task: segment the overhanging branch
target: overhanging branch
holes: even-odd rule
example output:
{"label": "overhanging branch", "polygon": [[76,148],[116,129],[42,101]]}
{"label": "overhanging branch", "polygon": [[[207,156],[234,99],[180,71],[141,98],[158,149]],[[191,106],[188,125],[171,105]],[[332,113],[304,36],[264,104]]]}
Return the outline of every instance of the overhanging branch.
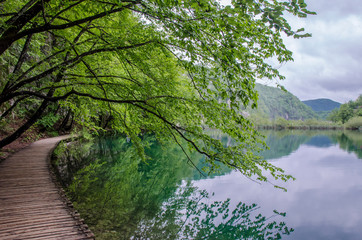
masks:
{"label": "overhanging branch", "polygon": [[[68,23],[56,25],[46,24],[39,27],[32,28],[24,30],[19,33],[20,29],[26,24],[10,28],[3,33],[0,39],[0,55],[9,47],[10,47],[12,43],[28,35],[33,34],[39,33],[52,30],[62,30],[66,29],[101,18],[114,13],[120,12],[140,2],[140,0],[138,0],[122,7],[99,13],[92,16],[73,21]],[[36,9],[36,15],[42,10],[42,4],[40,0],[36,5],[40,5]],[[34,16],[32,18],[22,20],[26,23],[30,21]]]}
{"label": "overhanging branch", "polygon": [[[8,92],[14,92],[16,91],[23,86],[30,83],[34,82],[47,76],[48,76],[53,73],[57,70],[61,68],[76,62],[87,56],[93,55],[98,53],[115,51],[120,50],[126,50],[128,49],[140,47],[155,42],[151,40],[146,42],[127,46],[122,46],[110,48],[104,48],[92,50],[81,54],[71,59],[65,61],[60,64],[41,73],[37,75],[21,81],[9,88]],[[3,102],[2,98],[0,102]]]}
{"label": "overhanging branch", "polygon": [[63,95],[55,97],[44,95],[42,93],[29,91],[20,91],[13,94],[13,97],[28,95],[26,96],[32,96],[49,101],[50,102],[56,102],[62,100],[64,100],[73,95],[90,98],[94,100],[97,100],[105,102],[116,103],[121,103],[119,104],[125,103],[130,104],[141,103],[145,104],[147,102],[144,100],[121,100],[98,97],[88,93],[85,93],[79,92],[74,89]]}

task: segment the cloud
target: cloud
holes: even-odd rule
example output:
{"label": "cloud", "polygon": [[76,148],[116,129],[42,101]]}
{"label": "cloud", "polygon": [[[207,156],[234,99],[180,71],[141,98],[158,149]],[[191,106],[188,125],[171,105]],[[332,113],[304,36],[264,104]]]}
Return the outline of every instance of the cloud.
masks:
{"label": "cloud", "polygon": [[[362,93],[362,70],[361,66],[362,58],[362,46],[360,42],[362,38],[362,9],[356,2],[352,0],[340,2],[334,1],[318,0],[320,1],[313,1],[314,5],[323,8],[319,9],[320,14],[309,19],[297,21],[291,20],[292,25],[295,24],[306,28],[307,31],[313,34],[312,38],[298,40],[285,38],[286,46],[293,51],[295,61],[284,66],[279,70],[288,78],[282,84],[291,92],[303,100],[317,98],[329,98],[343,103],[356,98]],[[353,3],[357,4],[356,8],[353,8]],[[345,3],[349,7],[343,7]],[[358,10],[360,14],[356,15]]]}
{"label": "cloud", "polygon": [[307,0],[308,8],[309,9],[313,11],[315,11],[324,17],[327,17],[334,18],[339,15],[340,16],[353,15],[357,15],[361,14],[362,10],[362,5],[361,5],[359,0],[343,0],[345,1],[337,0],[317,0],[319,1],[313,0]]}
{"label": "cloud", "polygon": [[[362,92],[362,46],[361,42],[362,36],[362,5],[359,0],[306,0],[309,10],[317,12],[317,16],[311,16],[301,19],[288,15],[285,16],[294,29],[305,28],[307,32],[312,33],[313,37],[299,40],[285,37],[285,43],[288,49],[293,51],[294,62],[287,63],[279,69],[282,74],[286,76],[286,80],[281,82],[289,91],[301,99],[304,100],[320,98],[328,98],[343,103],[357,98]],[[231,0],[220,0],[223,5],[230,4]],[[274,84],[266,82],[270,85]]]}

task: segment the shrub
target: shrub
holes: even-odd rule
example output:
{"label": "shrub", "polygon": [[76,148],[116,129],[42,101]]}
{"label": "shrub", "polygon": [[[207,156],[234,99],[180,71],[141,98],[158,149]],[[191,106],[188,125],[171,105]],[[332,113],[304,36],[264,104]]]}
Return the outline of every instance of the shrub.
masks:
{"label": "shrub", "polygon": [[44,117],[37,121],[36,125],[47,130],[50,130],[54,125],[60,118],[60,116],[58,115],[54,115],[50,113],[50,114],[45,115]]}
{"label": "shrub", "polygon": [[344,124],[345,128],[350,129],[362,129],[362,117],[360,116],[356,116],[358,117],[354,117],[350,119]]}

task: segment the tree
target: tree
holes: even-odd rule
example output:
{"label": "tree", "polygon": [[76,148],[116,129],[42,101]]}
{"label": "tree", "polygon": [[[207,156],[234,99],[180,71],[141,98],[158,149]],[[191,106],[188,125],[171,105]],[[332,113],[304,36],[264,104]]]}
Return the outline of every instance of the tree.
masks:
{"label": "tree", "polygon": [[350,101],[347,103],[341,105],[339,109],[334,110],[328,117],[329,120],[336,122],[342,122],[344,125],[349,120],[354,117],[362,116],[362,95],[361,95],[354,101]]}
{"label": "tree", "polygon": [[347,104],[342,104],[339,109],[339,110],[338,114],[339,118],[343,124],[349,120],[353,115],[353,109]]}
{"label": "tree", "polygon": [[[91,130],[97,130],[109,127],[128,135],[137,146],[141,156],[145,157],[139,136],[144,132],[154,132],[159,139],[170,139],[178,143],[182,140],[188,142],[190,148],[204,154],[215,169],[218,165],[212,163],[220,162],[237,169],[247,176],[256,174],[260,180],[266,180],[261,169],[269,169],[275,177],[289,178],[278,169],[254,156],[253,151],[258,141],[258,133],[252,128],[252,123],[239,114],[239,108],[248,106],[251,102],[256,106],[257,94],[254,88],[256,78],[283,78],[275,68],[268,64],[267,59],[274,58],[281,62],[292,60],[292,53],[286,49],[281,37],[283,33],[296,38],[310,36],[302,33],[304,29],[293,31],[282,15],[286,12],[302,17],[313,13],[307,10],[304,0],[285,1],[243,0],[234,1],[232,6],[221,6],[217,1],[127,0],[122,1],[116,0],[101,1],[95,0],[20,0],[16,1],[2,0],[0,4],[0,52],[2,73],[1,80],[0,106],[2,110],[2,118],[10,117],[9,113],[25,109],[23,125],[0,141],[0,148],[12,142],[39,120],[58,113],[65,118],[70,113],[75,121]],[[235,146],[227,148],[204,132],[204,127],[218,129],[236,140]],[[49,117],[50,122],[57,120]]]}

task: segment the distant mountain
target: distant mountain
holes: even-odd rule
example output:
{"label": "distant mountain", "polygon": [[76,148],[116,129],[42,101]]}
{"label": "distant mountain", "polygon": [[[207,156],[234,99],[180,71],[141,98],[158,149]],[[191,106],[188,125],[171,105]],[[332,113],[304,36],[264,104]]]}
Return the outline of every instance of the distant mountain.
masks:
{"label": "distant mountain", "polygon": [[302,102],[313,109],[320,119],[326,119],[334,109],[338,109],[340,106],[342,104],[329,99],[313,99],[315,100],[310,100],[304,101]]}
{"label": "distant mountain", "polygon": [[301,101],[305,104],[311,107],[314,111],[318,112],[323,111],[331,111],[335,109],[340,107],[341,103],[339,103],[329,99],[315,99],[313,100]]}
{"label": "distant mountain", "polygon": [[275,119],[279,117],[282,117],[289,120],[302,120],[312,118],[318,118],[317,114],[308,106],[304,104],[295,96],[289,92],[285,92],[278,88],[266,86],[261,84],[256,84],[256,89],[259,93],[258,108],[256,109],[246,109],[252,115],[256,115],[264,118]]}

